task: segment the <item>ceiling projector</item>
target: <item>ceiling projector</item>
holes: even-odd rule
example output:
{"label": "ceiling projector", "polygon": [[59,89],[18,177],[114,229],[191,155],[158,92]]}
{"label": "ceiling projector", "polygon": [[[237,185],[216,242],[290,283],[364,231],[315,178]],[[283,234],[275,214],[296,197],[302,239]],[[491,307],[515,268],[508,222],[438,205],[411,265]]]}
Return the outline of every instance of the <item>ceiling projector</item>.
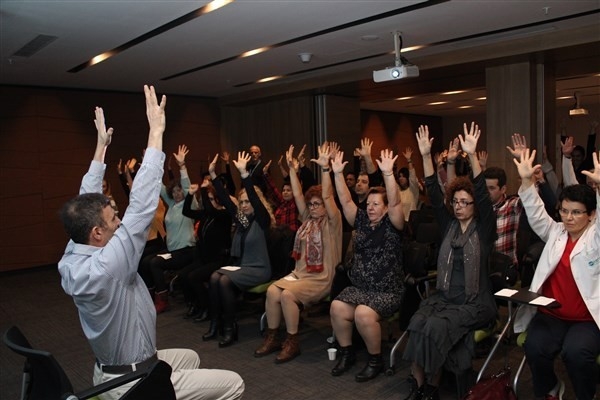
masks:
{"label": "ceiling projector", "polygon": [[420,76],[419,75],[419,68],[415,65],[401,65],[399,66],[391,67],[381,70],[373,71],[373,81],[377,83],[381,82]]}
{"label": "ceiling projector", "polygon": [[373,81],[377,83],[382,82],[419,76],[419,68],[415,65],[411,63],[401,55],[402,41],[402,37],[398,31],[394,31],[394,44],[395,66],[386,68],[382,70],[373,71]]}

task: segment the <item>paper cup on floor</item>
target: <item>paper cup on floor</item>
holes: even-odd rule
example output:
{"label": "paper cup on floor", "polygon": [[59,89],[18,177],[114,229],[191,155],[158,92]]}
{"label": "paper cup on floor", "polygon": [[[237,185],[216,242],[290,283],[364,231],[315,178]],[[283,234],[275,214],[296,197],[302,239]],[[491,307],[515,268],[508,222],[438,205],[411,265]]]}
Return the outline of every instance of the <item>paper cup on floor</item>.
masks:
{"label": "paper cup on floor", "polygon": [[334,361],[336,358],[337,353],[337,349],[335,348],[330,348],[326,351],[328,352],[328,356],[330,361]]}

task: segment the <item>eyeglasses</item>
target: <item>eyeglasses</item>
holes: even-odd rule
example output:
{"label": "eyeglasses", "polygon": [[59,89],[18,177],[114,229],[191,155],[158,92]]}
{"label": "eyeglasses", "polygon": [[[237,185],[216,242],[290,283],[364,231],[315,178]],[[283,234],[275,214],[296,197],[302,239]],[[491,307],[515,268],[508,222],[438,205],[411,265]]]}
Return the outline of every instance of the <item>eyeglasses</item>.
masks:
{"label": "eyeglasses", "polygon": [[462,200],[452,199],[451,203],[453,207],[460,206],[460,208],[464,208],[470,205],[474,204],[474,201],[470,201]]}
{"label": "eyeglasses", "polygon": [[307,205],[309,208],[317,208],[323,205],[323,203],[321,202],[311,202],[307,203]]}
{"label": "eyeglasses", "polygon": [[569,210],[562,208],[559,209],[559,213],[562,217],[566,217],[570,214],[574,217],[578,217],[588,213],[584,210]]}

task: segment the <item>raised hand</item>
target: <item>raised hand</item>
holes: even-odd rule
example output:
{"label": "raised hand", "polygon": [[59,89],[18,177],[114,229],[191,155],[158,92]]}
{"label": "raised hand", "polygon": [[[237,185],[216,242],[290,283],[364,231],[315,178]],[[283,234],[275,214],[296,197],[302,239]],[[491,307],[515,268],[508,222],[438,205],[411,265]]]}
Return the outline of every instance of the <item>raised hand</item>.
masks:
{"label": "raised hand", "polygon": [[512,136],[512,141],[513,147],[511,148],[510,146],[506,146],[506,148],[511,154],[514,158],[518,158],[527,147],[526,140],[525,136],[521,135],[518,133],[514,133]]}
{"label": "raised hand", "polygon": [[344,152],[343,151],[339,151],[335,156],[335,157],[331,162],[331,166],[334,173],[342,173],[348,161],[344,162],[343,161]]}
{"label": "raised hand", "polygon": [[478,152],[478,156],[479,162],[480,165],[482,170],[485,170],[487,165],[488,155],[487,151],[483,150]]}
{"label": "raised hand", "polygon": [[283,163],[282,160],[283,162],[283,155],[281,155],[277,163],[279,167],[281,167]]}
{"label": "raised hand", "polygon": [[455,161],[459,154],[459,142],[460,144],[459,138],[456,138],[451,141],[450,141],[448,149],[446,153],[446,157],[447,161],[451,164]]}
{"label": "raised hand", "polygon": [[135,173],[135,168],[137,164],[137,161],[135,157],[133,158],[132,158],[127,161],[126,168],[127,171],[132,174],[134,171]]}
{"label": "raised hand", "polygon": [[380,154],[381,162],[378,158],[376,161],[381,171],[384,176],[388,176],[393,175],[393,169],[396,161],[399,155],[394,156],[393,151],[388,149],[386,149],[381,151],[381,156]]}
{"label": "raised hand", "polygon": [[263,174],[265,174],[265,175],[269,173],[270,168],[272,161],[273,160],[269,160],[263,168]]}
{"label": "raised hand", "polygon": [[178,146],[178,151],[177,153],[173,153],[173,155],[178,165],[181,167],[185,165],[185,158],[189,151],[186,145],[184,144]]}
{"label": "raised hand", "polygon": [[338,143],[336,142],[330,142],[329,145],[329,157],[332,161],[334,159],[336,154],[340,151],[340,147]]}
{"label": "raised hand", "polygon": [[199,187],[198,184],[190,184],[188,191],[188,192],[190,195],[194,195],[197,191]]}
{"label": "raised hand", "polygon": [[97,141],[98,145],[105,146],[110,145],[112,137],[113,132],[113,128],[106,129],[104,116],[103,109],[99,107],[95,107],[95,117],[94,121],[97,131]]}
{"label": "raised hand", "polygon": [[294,146],[290,145],[289,149],[286,152],[286,159],[288,166],[289,169],[298,172],[299,165],[298,160],[293,157]]}
{"label": "raised hand", "polygon": [[371,156],[371,150],[373,142],[373,141],[368,138],[365,138],[361,139],[361,146],[358,150],[359,154],[362,158],[366,158]]}
{"label": "raised hand", "polygon": [[324,143],[320,146],[318,146],[318,158],[316,159],[311,159],[310,161],[315,163],[321,167],[322,168],[327,168],[329,165],[330,158],[329,157],[330,152],[329,150],[329,146],[326,141],[326,143]]}
{"label": "raised hand", "polygon": [[562,154],[568,158],[570,158],[574,149],[574,141],[573,137],[566,137],[565,141],[561,143],[561,148]]}
{"label": "raised hand", "polygon": [[402,153],[406,160],[411,160],[413,152],[413,149],[410,147],[406,147],[405,151]]}
{"label": "raised hand", "polygon": [[229,163],[230,159],[230,156],[228,152],[227,151],[223,151],[221,154],[221,160],[225,162],[225,163]]}
{"label": "raised hand", "polygon": [[144,90],[146,102],[146,108],[147,118],[149,123],[151,136],[157,135],[161,135],[161,139],[166,126],[166,118],[165,114],[166,100],[166,96],[162,95],[160,103],[159,103],[153,86],[144,85]]}
{"label": "raised hand", "polygon": [[216,171],[215,173],[216,168],[216,164],[219,157],[219,156],[218,152],[214,157],[212,161],[210,163],[208,167],[208,171],[212,179],[216,179]]}
{"label": "raised hand", "polygon": [[541,165],[538,164],[534,166],[533,163],[535,159],[536,154],[536,150],[531,150],[526,148],[519,157],[514,158],[513,161],[517,167],[519,175],[523,181],[527,180],[530,181],[533,175],[536,168],[540,168],[541,170]]}
{"label": "raised hand", "polygon": [[467,154],[472,155],[476,153],[476,149],[478,140],[481,134],[478,125],[472,122],[469,130],[466,123],[463,124],[463,135],[459,135],[459,138],[462,150],[466,152]]}
{"label": "raised hand", "polygon": [[431,154],[431,146],[434,139],[429,137],[429,133],[428,126],[420,125],[417,132],[416,137],[420,152],[422,156],[429,155]]}
{"label": "raised hand", "polygon": [[592,153],[594,166],[594,171],[592,172],[585,170],[582,171],[582,173],[591,179],[596,185],[596,190],[600,190],[600,151],[598,152]]}
{"label": "raised hand", "polygon": [[233,160],[233,162],[235,166],[241,174],[247,173],[246,168],[247,164],[251,159],[251,158],[250,154],[249,154],[244,151],[240,151],[242,152],[238,152],[238,158],[237,160]]}

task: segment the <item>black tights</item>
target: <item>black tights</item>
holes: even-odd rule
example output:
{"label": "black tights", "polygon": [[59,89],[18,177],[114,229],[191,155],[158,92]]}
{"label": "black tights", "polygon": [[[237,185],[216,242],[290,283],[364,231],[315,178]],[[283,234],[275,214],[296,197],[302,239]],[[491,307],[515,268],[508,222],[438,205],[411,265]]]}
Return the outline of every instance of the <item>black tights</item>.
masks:
{"label": "black tights", "polygon": [[209,292],[210,300],[210,315],[212,319],[219,319],[222,317],[225,323],[233,323],[235,314],[235,308],[237,297],[240,292],[240,290],[236,287],[228,276],[215,271],[211,274]]}

